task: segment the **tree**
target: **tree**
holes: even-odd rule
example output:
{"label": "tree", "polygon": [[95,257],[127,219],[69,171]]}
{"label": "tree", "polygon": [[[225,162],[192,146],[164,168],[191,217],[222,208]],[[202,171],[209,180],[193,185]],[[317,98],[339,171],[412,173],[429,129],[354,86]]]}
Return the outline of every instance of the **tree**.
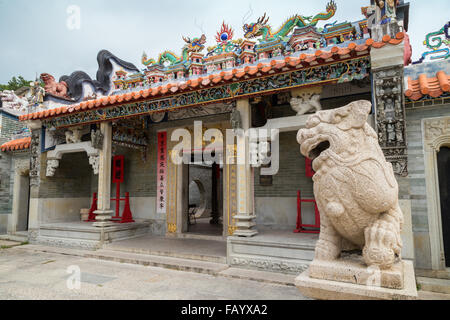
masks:
{"label": "tree", "polygon": [[25,80],[22,76],[15,77],[15,75],[8,83],[7,85],[1,85],[0,83],[0,90],[12,90],[14,91],[19,89],[24,86],[29,87],[31,81],[29,81]]}

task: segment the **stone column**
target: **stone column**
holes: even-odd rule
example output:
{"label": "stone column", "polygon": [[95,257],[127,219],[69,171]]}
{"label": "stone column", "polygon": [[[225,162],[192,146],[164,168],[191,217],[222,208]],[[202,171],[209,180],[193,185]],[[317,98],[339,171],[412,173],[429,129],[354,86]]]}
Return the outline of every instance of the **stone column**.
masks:
{"label": "stone column", "polygon": [[[238,143],[237,148],[238,161],[237,168],[237,215],[235,216],[236,222],[236,230],[234,236],[251,237],[259,233],[257,231],[254,227],[256,226],[256,215],[254,214],[253,201],[252,177],[253,178],[252,170],[249,159],[250,158],[249,147],[249,136],[244,134],[239,134],[237,138]],[[248,99],[237,100],[237,109],[240,113],[242,122],[242,130],[247,131],[251,126],[251,107]]]}
{"label": "stone column", "polygon": [[40,207],[39,194],[41,163],[41,131],[42,125],[40,121],[28,121],[27,125],[31,132],[30,159],[30,191],[29,214],[29,227],[28,225],[29,240],[32,244],[37,239],[39,232],[40,222]]}
{"label": "stone column", "polygon": [[103,140],[102,150],[100,150],[99,165],[98,195],[98,210],[95,212],[97,221],[92,225],[96,227],[106,227],[112,225],[111,219],[114,212],[110,209],[111,187],[111,167],[112,145],[112,124],[107,122],[105,123],[101,123],[101,131],[104,137]]}
{"label": "stone column", "polygon": [[404,177],[408,175],[407,158],[406,117],[404,97],[404,74],[403,70],[404,66],[404,43],[397,45],[387,45],[379,49],[373,48],[371,51],[371,59],[373,79],[373,89],[372,91],[376,117],[376,126],[380,145],[387,159],[392,165],[396,174]]}

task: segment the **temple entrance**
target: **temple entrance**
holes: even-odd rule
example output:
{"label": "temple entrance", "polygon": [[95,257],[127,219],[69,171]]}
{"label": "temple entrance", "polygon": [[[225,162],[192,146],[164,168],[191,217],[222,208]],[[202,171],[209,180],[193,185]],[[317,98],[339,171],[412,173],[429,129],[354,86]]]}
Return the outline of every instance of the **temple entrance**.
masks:
{"label": "temple entrance", "polygon": [[19,191],[17,205],[17,221],[16,232],[28,231],[29,223],[29,206],[30,186],[30,182],[29,175],[20,175],[16,178],[18,178],[19,188],[18,186]]}
{"label": "temple entrance", "polygon": [[187,166],[188,170],[188,206],[186,213],[188,220],[187,233],[200,235],[215,236],[222,236],[223,232],[223,177],[223,171],[217,163],[211,165],[201,164],[196,164],[193,162]]}
{"label": "temple entrance", "polygon": [[450,268],[450,147],[442,147],[438,153],[438,158],[437,156],[438,163],[439,185],[440,194],[441,210],[442,226],[445,258],[446,267]]}

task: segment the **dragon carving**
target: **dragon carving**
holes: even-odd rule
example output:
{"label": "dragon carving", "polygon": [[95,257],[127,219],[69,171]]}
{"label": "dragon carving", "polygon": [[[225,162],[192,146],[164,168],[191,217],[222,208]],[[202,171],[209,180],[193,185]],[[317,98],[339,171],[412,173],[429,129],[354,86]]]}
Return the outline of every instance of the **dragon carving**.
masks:
{"label": "dragon carving", "polygon": [[331,110],[319,111],[308,120],[306,128],[299,131],[297,139],[301,146],[301,153],[312,160],[313,169],[317,172],[314,176],[314,191],[321,216],[321,233],[316,248],[316,260],[333,261],[339,258],[342,251],[360,249],[366,265],[389,270],[401,257],[402,242],[401,233],[404,220],[398,198],[399,187],[391,164],[387,162],[379,145],[377,135],[366,121],[372,108],[370,101],[356,101],[345,107]]}
{"label": "dragon carving", "polygon": [[192,38],[194,39],[183,37],[183,39],[187,44],[183,47],[181,56],[177,56],[177,55],[170,51],[165,51],[158,56],[160,57],[156,60],[152,58],[148,59],[147,55],[144,51],[142,58],[142,63],[146,66],[150,66],[158,64],[158,65],[162,65],[166,62],[170,62],[170,65],[174,65],[187,62],[189,58],[189,53],[194,52],[200,52],[205,48],[204,45],[206,42],[206,37],[204,34],[199,38]]}
{"label": "dragon carving", "polygon": [[327,20],[331,18],[335,15],[337,8],[336,3],[332,0],[327,5],[327,13],[320,13],[313,17],[312,16],[308,17],[300,15],[296,15],[290,18],[282,25],[278,31],[274,32],[268,24],[269,18],[265,14],[258,19],[256,23],[244,24],[243,29],[245,34],[245,38],[249,39],[261,36],[259,40],[261,42],[274,41],[272,40],[283,39],[296,27],[316,26],[320,20]]}

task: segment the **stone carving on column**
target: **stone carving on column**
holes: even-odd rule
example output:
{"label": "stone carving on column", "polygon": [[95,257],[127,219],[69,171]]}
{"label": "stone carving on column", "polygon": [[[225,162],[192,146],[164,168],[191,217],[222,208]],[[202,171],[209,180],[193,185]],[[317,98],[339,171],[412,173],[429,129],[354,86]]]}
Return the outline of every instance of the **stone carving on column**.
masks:
{"label": "stone carving on column", "polygon": [[47,165],[46,176],[49,177],[53,177],[55,174],[56,170],[59,166],[59,160],[53,159],[49,160],[47,160]]}
{"label": "stone carving on column", "polygon": [[403,93],[403,72],[401,66],[380,69],[373,72],[374,76],[374,99],[376,103],[376,119],[379,142],[387,160],[393,164],[394,171],[397,175],[404,176],[408,176],[407,157],[406,120],[406,116]]}
{"label": "stone carving on column", "polygon": [[40,180],[40,130],[36,129],[38,130],[32,130],[31,141],[30,151],[31,155],[30,160],[30,186],[39,186]]}
{"label": "stone carving on column", "polygon": [[103,141],[104,137],[100,130],[92,130],[91,133],[91,137],[92,147],[96,149],[102,150],[103,146]]}
{"label": "stone carving on column", "polygon": [[[368,290],[366,286],[373,285],[383,288],[402,290],[405,288],[405,266],[401,258],[402,241],[401,234],[404,218],[399,205],[398,192],[399,188],[391,164],[387,162],[379,145],[377,134],[367,122],[371,109],[371,103],[367,101],[356,101],[342,108],[318,112],[309,119],[305,129],[300,130],[297,137],[301,147],[301,153],[306,157],[313,159],[313,168],[316,173],[313,178],[314,184],[314,192],[321,215],[321,233],[316,248],[314,260],[309,269],[309,279],[318,279],[331,281],[335,284],[339,282],[350,283],[365,287],[354,290]],[[408,276],[413,271],[412,264]],[[308,288],[307,293],[312,294]],[[304,288],[301,284],[300,291]]]}
{"label": "stone carving on column", "polygon": [[231,119],[230,117],[231,127],[236,134],[237,130],[242,129],[242,119],[239,110],[235,109],[233,109],[233,110],[231,113]]}
{"label": "stone carving on column", "polygon": [[99,173],[99,156],[97,155],[90,155],[89,158],[89,163],[92,167],[94,172],[94,175],[98,175]]}

